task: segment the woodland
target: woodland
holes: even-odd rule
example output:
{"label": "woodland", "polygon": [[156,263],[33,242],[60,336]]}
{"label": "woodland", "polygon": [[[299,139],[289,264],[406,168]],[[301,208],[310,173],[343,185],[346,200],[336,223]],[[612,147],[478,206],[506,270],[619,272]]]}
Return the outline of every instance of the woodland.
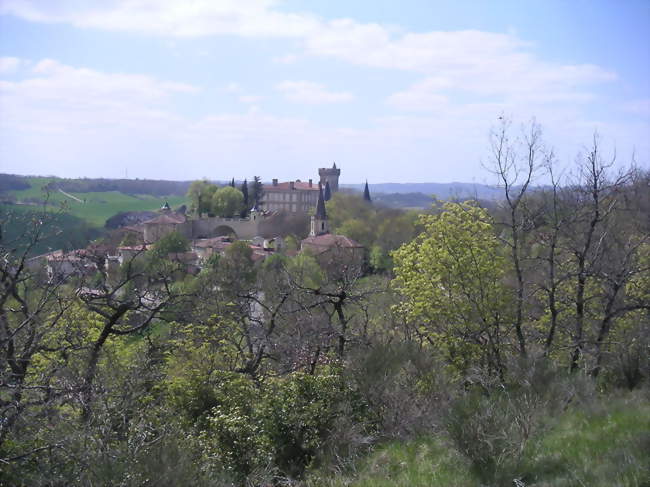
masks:
{"label": "woodland", "polygon": [[[184,250],[188,242],[173,234],[123,264],[117,281],[102,274],[53,280],[27,264],[32,247],[59,236],[54,212],[47,210],[22,223],[21,239],[0,241],[0,486],[221,486],[466,485],[471,486],[650,485],[650,172],[618,162],[595,135],[571,168],[562,169],[535,122],[519,128],[505,122],[492,132],[487,165],[504,196],[488,207],[475,201],[435,202],[427,211],[406,211],[374,205],[353,194],[336,193],[326,206],[332,232],[345,235],[363,244],[368,256],[362,264],[337,251],[326,257],[299,252],[299,238],[288,236],[285,250],[254,264],[249,245],[235,241],[222,256],[214,255],[197,275],[188,275],[167,255]],[[219,197],[210,196],[211,208],[222,208]],[[196,211],[209,203],[196,196]]]}

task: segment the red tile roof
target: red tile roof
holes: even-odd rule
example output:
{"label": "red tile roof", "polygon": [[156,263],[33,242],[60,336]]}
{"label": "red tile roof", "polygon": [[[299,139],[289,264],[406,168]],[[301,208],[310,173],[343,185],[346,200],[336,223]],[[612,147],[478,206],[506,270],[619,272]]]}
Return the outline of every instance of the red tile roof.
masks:
{"label": "red tile roof", "polygon": [[[276,185],[272,185],[267,184],[263,185],[263,192],[282,191],[291,191],[290,182],[283,182]],[[310,186],[308,182],[294,181],[294,190],[299,190],[318,191],[318,184],[314,183]]]}
{"label": "red tile roof", "polygon": [[338,247],[345,248],[363,248],[363,245],[343,235],[334,235],[330,233],[316,236],[310,236],[303,240],[302,243],[317,247],[328,248]]}
{"label": "red tile roof", "polygon": [[186,222],[186,216],[179,214],[163,214],[150,220],[144,222],[144,224],[178,224]]}

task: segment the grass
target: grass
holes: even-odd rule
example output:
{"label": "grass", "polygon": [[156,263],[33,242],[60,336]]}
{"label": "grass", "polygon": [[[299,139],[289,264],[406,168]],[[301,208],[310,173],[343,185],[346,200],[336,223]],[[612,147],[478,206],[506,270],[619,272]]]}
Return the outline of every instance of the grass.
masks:
{"label": "grass", "polygon": [[29,178],[28,182],[32,185],[29,189],[7,192],[15,197],[18,202],[22,202],[48,199],[50,203],[57,206],[64,205],[69,214],[84,220],[93,227],[103,227],[106,220],[117,213],[127,211],[151,211],[159,209],[166,200],[172,207],[181,205],[185,203],[185,198],[180,196],[158,197],[147,195],[130,195],[115,191],[79,193],[68,193],[85,202],[81,203],[70,198],[58,191],[53,191],[47,194],[43,191],[44,186],[57,178]]}
{"label": "grass", "polygon": [[575,410],[563,416],[557,425],[542,438],[538,452],[529,462],[535,477],[534,486],[617,486],[650,487],[650,400],[634,396],[629,396],[616,400],[611,400],[608,404],[600,403],[593,411]]}
{"label": "grass", "polygon": [[[592,406],[576,406],[553,422],[553,426],[534,441],[516,475],[529,487],[572,487],[576,486],[603,487],[650,487],[650,402],[647,396],[631,395],[615,399],[606,398]],[[391,442],[377,447],[370,455],[356,463],[352,473],[340,474],[332,479],[314,475],[307,485],[331,487],[372,487],[407,486],[411,487],[462,486],[470,487],[483,485],[472,470],[470,463],[442,437],[424,437],[407,442]],[[509,478],[495,485],[514,485]]]}
{"label": "grass", "polygon": [[478,485],[470,473],[470,466],[468,461],[452,448],[445,444],[442,439],[434,437],[424,437],[410,442],[393,442],[380,446],[369,456],[357,465],[356,474],[343,475],[328,479],[324,478],[312,479],[310,485],[316,486],[339,487],[410,487],[414,486],[443,487],[458,485]]}

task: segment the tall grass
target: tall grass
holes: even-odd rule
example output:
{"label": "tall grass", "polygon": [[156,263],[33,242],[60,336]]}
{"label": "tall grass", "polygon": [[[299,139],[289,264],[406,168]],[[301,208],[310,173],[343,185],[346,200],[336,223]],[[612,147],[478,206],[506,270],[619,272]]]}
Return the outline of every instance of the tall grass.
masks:
{"label": "tall grass", "polygon": [[478,470],[471,460],[457,450],[451,440],[442,433],[407,441],[393,441],[377,447],[370,455],[358,462],[352,470],[329,479],[323,476],[313,475],[307,485],[332,487],[445,486],[514,486],[516,481],[525,486],[550,487],[588,486],[593,487],[650,487],[650,402],[646,394],[637,392],[616,399],[600,398],[591,403],[574,404],[556,418],[548,420],[553,424],[531,439],[515,469],[486,481],[485,473]]}

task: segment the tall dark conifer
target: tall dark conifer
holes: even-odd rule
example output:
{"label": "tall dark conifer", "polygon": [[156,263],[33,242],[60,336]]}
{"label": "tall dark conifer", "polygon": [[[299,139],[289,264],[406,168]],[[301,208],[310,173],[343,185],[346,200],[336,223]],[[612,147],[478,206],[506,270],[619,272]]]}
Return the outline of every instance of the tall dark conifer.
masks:
{"label": "tall dark conifer", "polygon": [[246,217],[250,208],[249,207],[249,197],[247,179],[244,179],[244,180],[241,186],[241,191],[243,195],[243,207],[241,215],[242,219]]}
{"label": "tall dark conifer", "polygon": [[230,184],[231,187],[235,188],[235,181],[233,177]]}
{"label": "tall dark conifer", "polygon": [[330,200],[332,196],[331,193],[331,189],[329,183],[329,181],[326,181],[324,192],[324,199],[325,201],[329,201]]}
{"label": "tall dark conifer", "polygon": [[263,187],[261,182],[261,178],[258,176],[254,176],[254,179],[252,183],[251,194],[249,198],[250,202],[256,207],[259,206],[261,200],[263,195]]}
{"label": "tall dark conifer", "polygon": [[368,203],[372,202],[370,195],[369,190],[368,182],[366,181],[364,189],[364,193],[363,197],[365,201],[370,202]]}

